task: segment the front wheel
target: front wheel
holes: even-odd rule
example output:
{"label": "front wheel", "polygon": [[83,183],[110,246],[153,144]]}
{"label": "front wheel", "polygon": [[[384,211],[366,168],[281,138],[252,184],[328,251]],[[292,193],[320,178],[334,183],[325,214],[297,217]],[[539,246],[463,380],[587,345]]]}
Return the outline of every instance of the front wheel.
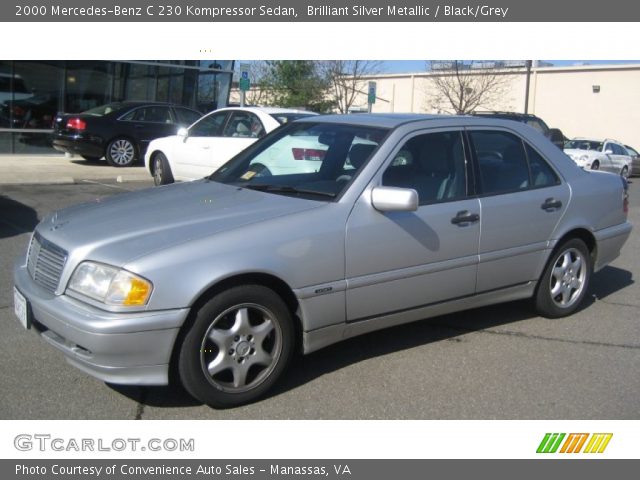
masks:
{"label": "front wheel", "polygon": [[628,166],[624,166],[621,171],[620,175],[624,178],[627,179],[629,176],[629,171]]}
{"label": "front wheel", "polygon": [[593,170],[599,170],[600,164],[598,160],[596,160],[592,163],[591,168]]}
{"label": "front wheel", "polygon": [[271,289],[258,285],[245,285],[228,289],[210,299],[197,311],[193,324],[185,336],[179,353],[178,368],[181,380],[187,391],[198,400],[217,408],[233,407],[255,400],[269,390],[284,370],[292,355],[294,338],[292,317],[284,301]]}
{"label": "front wheel", "polygon": [[562,244],[552,255],[539,281],[534,299],[537,312],[544,317],[557,318],[569,315],[576,311],[586,294],[592,272],[592,262],[587,246],[582,240],[575,238]]}
{"label": "front wheel", "polygon": [[116,138],[109,143],[107,147],[105,157],[109,165],[117,167],[127,167],[133,164],[137,158],[137,150],[132,141],[126,138]]}

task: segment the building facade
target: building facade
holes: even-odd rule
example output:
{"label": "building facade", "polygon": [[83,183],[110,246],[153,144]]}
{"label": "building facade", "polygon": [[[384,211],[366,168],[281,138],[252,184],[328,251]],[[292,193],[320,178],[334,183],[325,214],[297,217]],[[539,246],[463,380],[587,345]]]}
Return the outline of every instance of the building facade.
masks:
{"label": "building facade", "polygon": [[234,61],[194,60],[190,61],[0,61],[0,154],[15,153],[51,153],[50,136],[53,120],[57,112],[76,113],[110,102],[128,100],[140,100],[169,102],[195,108],[204,113],[228,104]]}
{"label": "building facade", "polygon": [[[566,67],[544,67],[532,68],[530,78],[528,112],[538,115],[551,127],[560,128],[567,137],[614,138],[637,149],[640,148],[640,64],[623,65],[586,65]],[[386,74],[367,77],[365,81],[375,81],[377,85],[376,103],[371,107],[373,112],[451,113],[434,86],[433,77],[445,74],[442,72],[421,72],[410,74]],[[499,98],[478,110],[494,110],[524,112],[527,71],[523,68],[512,68],[501,71],[505,78]],[[358,96],[352,110],[357,111],[367,111],[367,91],[362,91]]]}

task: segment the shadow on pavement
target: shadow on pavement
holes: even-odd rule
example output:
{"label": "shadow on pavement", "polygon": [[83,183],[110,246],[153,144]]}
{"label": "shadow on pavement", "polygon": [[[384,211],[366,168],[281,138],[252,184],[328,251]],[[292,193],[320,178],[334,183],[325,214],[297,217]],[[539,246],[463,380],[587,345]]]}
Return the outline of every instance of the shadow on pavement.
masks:
{"label": "shadow on pavement", "polygon": [[37,212],[32,208],[22,203],[16,201],[5,195],[0,194],[0,238],[6,238],[23,234],[27,232],[31,232],[39,222]]}
{"label": "shadow on pavement", "polygon": [[[295,356],[289,369],[265,398],[270,398],[303,385],[317,378],[361,361],[441,341],[463,342],[462,335],[508,324],[512,324],[537,317],[528,300],[524,300],[459,312],[385,329],[343,341],[306,356],[300,354]],[[201,405],[179,386],[169,387],[127,387],[110,385],[113,389],[142,404],[158,407],[188,407]],[[607,267],[593,277],[588,296],[580,309],[588,308],[596,299],[603,299],[615,292],[632,284],[633,280],[631,272],[614,267]]]}

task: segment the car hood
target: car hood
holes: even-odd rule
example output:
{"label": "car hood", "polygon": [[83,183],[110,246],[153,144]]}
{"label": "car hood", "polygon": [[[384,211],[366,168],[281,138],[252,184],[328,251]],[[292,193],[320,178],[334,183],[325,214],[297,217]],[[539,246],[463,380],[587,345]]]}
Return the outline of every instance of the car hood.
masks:
{"label": "car hood", "polygon": [[72,263],[86,258],[121,266],[134,259],[168,247],[254,223],[319,207],[325,203],[244,189],[203,179],[198,181],[153,188],[114,196],[71,207],[49,215],[38,225],[37,230],[42,236],[68,252]]}

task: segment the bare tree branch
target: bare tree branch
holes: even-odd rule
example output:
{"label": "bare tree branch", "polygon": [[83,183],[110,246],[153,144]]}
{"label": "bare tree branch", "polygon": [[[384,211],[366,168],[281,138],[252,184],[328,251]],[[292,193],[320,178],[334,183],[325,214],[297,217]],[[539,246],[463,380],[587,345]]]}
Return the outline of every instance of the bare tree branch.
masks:
{"label": "bare tree branch", "polygon": [[355,100],[359,93],[366,89],[367,75],[374,75],[382,71],[382,62],[365,60],[333,60],[319,62],[320,69],[330,85],[328,94],[331,101],[340,113],[348,113]]}
{"label": "bare tree branch", "polygon": [[430,62],[432,74],[429,79],[435,93],[431,94],[431,103],[444,111],[459,114],[471,113],[480,108],[490,108],[501,100],[507,92],[512,77],[505,74],[505,69],[488,64],[480,66],[483,68],[472,68],[472,62],[466,62],[458,60],[448,61]]}

